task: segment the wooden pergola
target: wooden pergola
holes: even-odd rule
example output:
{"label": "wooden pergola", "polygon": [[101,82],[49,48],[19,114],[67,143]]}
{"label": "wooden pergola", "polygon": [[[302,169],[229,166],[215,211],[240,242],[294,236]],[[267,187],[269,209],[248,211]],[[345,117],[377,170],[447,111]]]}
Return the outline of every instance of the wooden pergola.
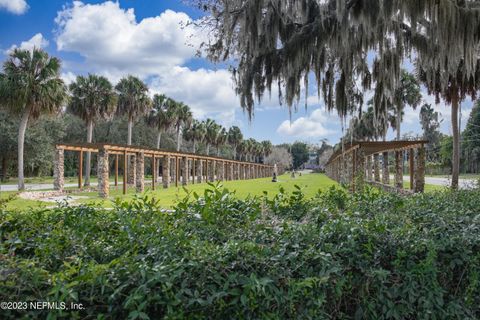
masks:
{"label": "wooden pergola", "polygon": [[[392,191],[404,193],[417,192],[423,192],[425,181],[425,150],[424,146],[428,141],[424,140],[408,141],[355,142],[344,144],[342,148],[333,153],[326,165],[326,174],[333,179],[341,183],[349,185],[352,191],[366,183],[380,187],[388,191]],[[405,158],[408,158],[410,183],[410,190],[404,190],[403,185],[403,167]],[[390,152],[394,154],[395,164],[394,177],[394,184],[390,185],[390,175],[388,162]],[[381,159],[381,171],[380,168],[380,157]]]}
{"label": "wooden pergola", "polygon": [[114,185],[118,186],[119,182],[118,175],[120,163],[123,170],[123,194],[127,193],[127,185],[135,185],[137,192],[143,192],[145,185],[145,158],[151,158],[152,176],[151,186],[154,191],[159,176],[157,171],[161,163],[161,175],[163,188],[168,188],[173,181],[177,187],[180,181],[183,186],[191,183],[200,183],[204,181],[252,179],[270,176],[273,174],[273,166],[259,163],[239,161],[223,158],[180,152],[175,152],[159,149],[148,148],[137,146],[101,143],[92,144],[86,143],[82,144],[57,144],[55,150],[54,177],[54,189],[64,191],[64,151],[79,153],[78,172],[78,188],[82,189],[83,163],[83,155],[88,152],[97,154],[97,167],[98,189],[100,197],[109,197],[110,178],[110,156],[114,156]]}

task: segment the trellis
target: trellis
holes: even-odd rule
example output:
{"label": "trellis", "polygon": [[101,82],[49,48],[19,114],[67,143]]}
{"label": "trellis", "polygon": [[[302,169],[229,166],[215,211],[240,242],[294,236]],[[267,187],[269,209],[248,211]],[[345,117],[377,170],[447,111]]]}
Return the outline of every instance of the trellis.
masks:
{"label": "trellis", "polygon": [[[351,190],[359,189],[365,183],[380,187],[385,190],[404,193],[417,192],[423,192],[425,183],[425,144],[429,141],[421,140],[414,141],[392,141],[354,142],[346,144],[343,147],[332,154],[326,165],[326,174],[331,178],[341,183],[349,185]],[[403,167],[406,158],[408,160],[410,184],[410,190],[404,189],[403,182]],[[388,162],[390,153],[394,153],[394,184],[390,185],[390,172]]]}
{"label": "trellis", "polygon": [[65,151],[75,152],[79,155],[78,168],[78,188],[82,189],[83,163],[83,156],[85,152],[97,153],[97,172],[99,196],[105,198],[109,196],[110,180],[110,156],[114,156],[114,187],[119,185],[119,168],[121,164],[123,171],[123,194],[127,194],[127,185],[135,185],[136,192],[143,192],[145,187],[145,158],[150,158],[152,171],[151,189],[155,190],[159,175],[158,169],[161,162],[161,176],[163,188],[168,188],[173,181],[177,187],[180,183],[184,185],[206,181],[252,179],[270,176],[273,174],[273,166],[260,163],[255,163],[189,153],[175,152],[165,150],[125,145],[100,143],[96,144],[87,143],[83,144],[57,144],[55,150],[54,177],[54,189],[63,191],[65,186],[64,181],[64,157]]}

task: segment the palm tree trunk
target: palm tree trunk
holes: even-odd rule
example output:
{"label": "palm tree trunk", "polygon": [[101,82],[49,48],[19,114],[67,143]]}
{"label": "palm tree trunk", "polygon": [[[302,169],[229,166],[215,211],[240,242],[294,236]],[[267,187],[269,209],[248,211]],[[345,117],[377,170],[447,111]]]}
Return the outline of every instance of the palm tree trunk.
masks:
{"label": "palm tree trunk", "polygon": [[236,143],[233,147],[233,156],[234,160],[237,160],[237,147]]}
{"label": "palm tree trunk", "polygon": [[25,134],[28,121],[31,109],[29,105],[25,109],[22,115],[21,120],[19,125],[18,138],[18,190],[25,190],[24,171],[24,150]]}
{"label": "palm tree trunk", "polygon": [[180,135],[180,127],[177,127],[177,150],[175,151],[180,151],[181,138]]}
{"label": "palm tree trunk", "polygon": [[127,141],[127,145],[131,145],[132,143],[132,134],[133,122],[133,118],[131,117],[129,117],[128,122],[128,132]]}
{"label": "palm tree trunk", "polygon": [[216,154],[218,158],[219,155],[220,157],[220,147],[218,146],[216,146],[217,152]]}
{"label": "palm tree trunk", "polygon": [[459,175],[460,160],[459,147],[459,136],[458,113],[458,97],[455,92],[452,98],[452,113],[451,117],[452,129],[453,142],[452,165],[452,170],[451,189],[458,189]]}
{"label": "palm tree trunk", "polygon": [[194,153],[195,155],[196,149],[196,141],[197,140],[193,139],[193,144],[192,153]]}
{"label": "palm tree trunk", "polygon": [[163,132],[159,131],[157,137],[157,149],[159,149],[161,144],[161,139],[162,133]]}
{"label": "palm tree trunk", "polygon": [[400,106],[397,106],[397,110],[396,125],[396,136],[397,136],[396,140],[399,141],[401,138],[401,110]]}
{"label": "palm tree trunk", "polygon": [[206,155],[209,155],[210,144],[208,142],[206,145]]}
{"label": "palm tree trunk", "polygon": [[[91,152],[87,152],[86,157],[85,179],[84,186],[90,186],[91,163]],[[94,121],[90,120],[87,123],[87,141],[88,143],[92,143],[93,135],[93,122]]]}

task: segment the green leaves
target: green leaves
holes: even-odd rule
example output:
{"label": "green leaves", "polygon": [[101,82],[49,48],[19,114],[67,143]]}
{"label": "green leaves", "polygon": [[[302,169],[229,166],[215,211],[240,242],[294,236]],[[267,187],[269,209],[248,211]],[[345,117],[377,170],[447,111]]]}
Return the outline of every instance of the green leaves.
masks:
{"label": "green leaves", "polygon": [[368,190],[360,194],[351,194],[336,188],[320,193],[313,199],[306,198],[298,186],[291,194],[283,190],[271,198],[238,199],[220,184],[212,184],[201,194],[191,193],[179,201],[173,212],[161,210],[156,199],[140,196],[129,202],[116,201],[113,210],[102,210],[91,207],[70,207],[66,206],[23,213],[0,210],[0,298],[4,301],[59,301],[81,303],[86,307],[78,312],[49,310],[20,314],[3,310],[2,319],[55,317],[142,319],[268,318],[277,319],[305,318],[310,319],[338,318],[351,319],[462,318],[478,318],[480,314],[480,246],[479,191],[440,192],[409,197],[379,193]]}

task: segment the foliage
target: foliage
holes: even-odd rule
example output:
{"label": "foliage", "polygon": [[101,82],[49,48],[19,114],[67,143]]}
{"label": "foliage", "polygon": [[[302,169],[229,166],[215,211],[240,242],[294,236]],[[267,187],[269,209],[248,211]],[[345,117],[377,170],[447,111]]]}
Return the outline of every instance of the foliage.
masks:
{"label": "foliage", "polygon": [[240,200],[217,184],[201,194],[192,193],[178,203],[173,212],[162,211],[155,199],[138,198],[129,203],[117,201],[113,210],[107,211],[84,206],[70,207],[61,204],[56,208],[22,212],[0,211],[1,301],[41,301],[81,302],[86,308],[80,311],[45,310],[37,311],[3,310],[2,319],[61,317],[75,318],[152,319],[298,318],[387,319],[472,319],[480,317],[480,249],[479,190],[453,192],[449,191],[405,197],[368,190],[354,195],[336,188],[320,193],[312,200],[305,199],[298,188],[293,194],[280,193],[271,200],[256,198]]}
{"label": "foliage", "polygon": [[300,142],[297,141],[291,145],[290,153],[291,153],[293,160],[293,169],[297,169],[306,162],[308,161],[308,147],[306,143]]}
{"label": "foliage", "polygon": [[439,119],[439,112],[434,111],[433,107],[429,104],[424,104],[420,110],[420,121],[423,131],[423,138],[429,141],[426,146],[426,153],[428,161],[437,161],[439,158],[439,154],[440,142],[441,134],[438,129],[439,129],[441,122]]}
{"label": "foliage", "polygon": [[273,147],[272,150],[271,154],[266,158],[265,163],[271,165],[277,164],[277,166],[280,166],[284,168],[289,168],[292,166],[293,160],[292,156],[289,152],[288,149],[281,147]]}
{"label": "foliage", "polygon": [[475,104],[470,114],[468,122],[462,135],[462,149],[465,160],[467,172],[474,173],[480,173],[480,99]]}

